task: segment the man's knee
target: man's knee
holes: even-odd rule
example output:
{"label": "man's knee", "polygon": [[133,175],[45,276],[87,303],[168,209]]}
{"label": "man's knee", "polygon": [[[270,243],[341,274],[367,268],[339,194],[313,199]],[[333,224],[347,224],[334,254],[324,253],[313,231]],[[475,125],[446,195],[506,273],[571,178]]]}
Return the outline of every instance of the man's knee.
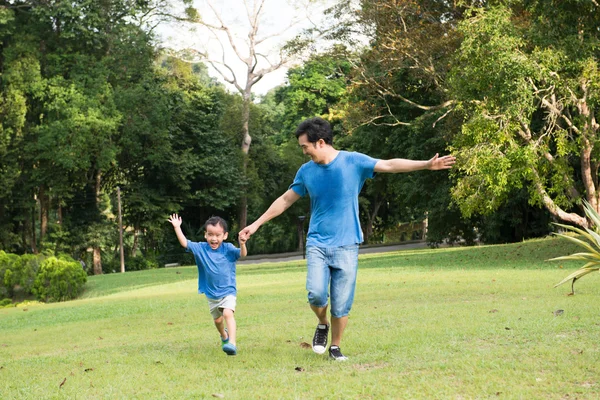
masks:
{"label": "man's knee", "polygon": [[316,307],[324,307],[328,305],[328,295],[326,291],[324,292],[309,291],[308,294],[308,300],[310,305]]}

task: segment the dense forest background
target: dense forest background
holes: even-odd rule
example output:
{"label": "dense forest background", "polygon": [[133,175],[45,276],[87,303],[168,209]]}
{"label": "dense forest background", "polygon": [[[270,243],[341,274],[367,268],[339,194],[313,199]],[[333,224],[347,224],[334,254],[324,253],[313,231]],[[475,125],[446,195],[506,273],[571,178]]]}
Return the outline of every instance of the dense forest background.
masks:
{"label": "dense forest background", "polygon": [[[180,248],[167,218],[172,212],[183,216],[185,234],[192,240],[203,240],[203,221],[216,214],[230,221],[230,239],[236,241],[241,205],[251,223],[288,187],[304,158],[293,133],[300,120],[321,115],[333,124],[336,148],[362,152],[377,158],[429,159],[436,153],[457,155],[457,166],[450,172],[421,171],[409,174],[381,175],[367,182],[360,196],[361,221],[368,244],[400,239],[403,226],[427,224],[427,240],[432,246],[443,242],[492,243],[516,241],[551,233],[553,220],[586,225],[581,206],[583,198],[598,209],[598,134],[600,8],[596,1],[379,1],[341,2],[328,10],[330,26],[321,27],[321,38],[327,36],[327,46],[311,42],[309,30],[286,47],[302,61],[288,71],[286,83],[263,96],[252,96],[248,128],[253,140],[247,154],[243,151],[245,99],[209,76],[206,64],[190,61],[158,43],[149,15],[162,7],[161,18],[169,19],[169,1],[132,0],[0,1],[0,250],[17,254],[34,253],[67,254],[86,263],[88,274],[119,271],[119,205],[122,216],[126,270],[192,261]],[[263,226],[248,243],[250,254],[285,252],[298,249],[310,215],[308,199],[302,199],[283,215]],[[357,45],[353,39],[357,33],[369,38],[367,45]]]}

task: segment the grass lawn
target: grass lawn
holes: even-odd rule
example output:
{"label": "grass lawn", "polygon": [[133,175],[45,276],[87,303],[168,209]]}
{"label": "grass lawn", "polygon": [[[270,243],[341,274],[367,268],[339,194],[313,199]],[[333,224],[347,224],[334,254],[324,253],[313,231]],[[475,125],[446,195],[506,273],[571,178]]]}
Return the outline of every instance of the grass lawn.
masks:
{"label": "grass lawn", "polygon": [[581,264],[546,262],[550,258],[576,250],[561,239],[543,239],[508,245],[404,251],[361,256],[356,299],[342,346],[350,361],[336,363],[301,346],[311,342],[316,320],[308,306],[304,287],[305,267],[302,262],[254,264],[238,266],[238,357],[228,357],[221,351],[204,296],[196,294],[196,267],[185,267],[91,277],[83,297],[76,301],[0,309],[0,399],[196,399],[200,398],[259,399],[600,399],[600,275],[592,274],[575,283],[576,295],[568,296],[570,285],[552,287]]}

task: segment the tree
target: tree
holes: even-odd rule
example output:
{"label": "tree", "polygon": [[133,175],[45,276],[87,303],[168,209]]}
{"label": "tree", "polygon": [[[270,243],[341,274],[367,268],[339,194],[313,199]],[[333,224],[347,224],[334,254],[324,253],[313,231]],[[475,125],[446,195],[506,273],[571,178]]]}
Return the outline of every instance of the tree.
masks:
{"label": "tree", "polygon": [[[282,39],[289,30],[300,22],[302,18],[294,17],[278,31],[273,32],[265,28],[269,19],[273,20],[277,15],[268,15],[268,0],[241,0],[241,5],[246,11],[247,20],[244,24],[246,38],[241,40],[237,37],[238,33],[239,22],[229,22],[211,0],[204,0],[210,12],[204,13],[190,6],[185,9],[186,16],[178,18],[198,25],[206,29],[211,36],[217,40],[221,48],[221,54],[215,58],[206,48],[199,51],[187,49],[179,54],[184,57],[192,55],[206,61],[214,68],[224,81],[233,86],[242,97],[243,105],[241,112],[242,127],[241,132],[241,150],[245,156],[242,168],[241,180],[245,181],[247,177],[248,158],[252,137],[249,127],[250,121],[250,109],[253,88],[264,76],[279,69],[291,60],[291,55],[283,50],[283,42],[274,55],[269,51],[274,38]],[[247,199],[244,194],[240,199],[238,220],[240,227],[245,227],[247,220]],[[244,72],[240,74],[236,72],[235,62],[242,62]],[[234,54],[234,60],[228,60],[226,48]],[[190,4],[189,0],[183,3]],[[241,7],[238,1],[237,6]]]}
{"label": "tree", "polygon": [[581,200],[586,199],[594,210],[599,211],[598,168],[600,164],[598,110],[600,95],[600,73],[598,67],[600,36],[600,9],[596,2],[557,2],[531,1],[474,9],[472,15],[459,26],[464,39],[453,63],[450,82],[452,93],[465,117],[465,123],[453,143],[459,174],[453,195],[464,215],[492,212],[505,202],[512,190],[528,186],[530,203],[543,206],[557,219],[583,227],[589,227],[588,219],[574,208],[582,205]]}

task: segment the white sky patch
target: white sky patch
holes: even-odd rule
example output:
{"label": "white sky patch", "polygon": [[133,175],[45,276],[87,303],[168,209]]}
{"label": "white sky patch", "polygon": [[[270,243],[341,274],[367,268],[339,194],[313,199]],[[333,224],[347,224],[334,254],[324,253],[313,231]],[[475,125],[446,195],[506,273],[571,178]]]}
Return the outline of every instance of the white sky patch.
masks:
{"label": "white sky patch", "polygon": [[[325,17],[324,10],[334,4],[335,0],[310,1],[306,0],[264,0],[263,8],[260,16],[259,29],[255,37],[265,40],[256,47],[257,52],[263,56],[258,57],[257,70],[279,62],[279,48],[303,30],[321,23]],[[159,26],[156,31],[164,45],[176,50],[193,49],[203,53],[208,53],[208,57],[217,62],[223,62],[230,66],[239,84],[245,87],[247,71],[247,67],[236,55],[225,32],[219,31],[215,33],[199,24],[170,23]],[[240,57],[248,57],[248,34],[250,30],[249,15],[254,14],[254,7],[259,7],[262,0],[212,0],[210,3],[221,17],[223,24],[231,30]],[[274,87],[285,83],[288,64],[266,75],[252,88],[255,94],[262,95]],[[221,24],[209,4],[208,0],[195,0],[194,6],[199,12],[203,20],[212,25],[220,26]],[[221,75],[207,63],[210,75],[225,83]],[[231,71],[220,65],[220,69],[231,77]],[[225,84],[230,90],[235,91],[233,85]]]}

